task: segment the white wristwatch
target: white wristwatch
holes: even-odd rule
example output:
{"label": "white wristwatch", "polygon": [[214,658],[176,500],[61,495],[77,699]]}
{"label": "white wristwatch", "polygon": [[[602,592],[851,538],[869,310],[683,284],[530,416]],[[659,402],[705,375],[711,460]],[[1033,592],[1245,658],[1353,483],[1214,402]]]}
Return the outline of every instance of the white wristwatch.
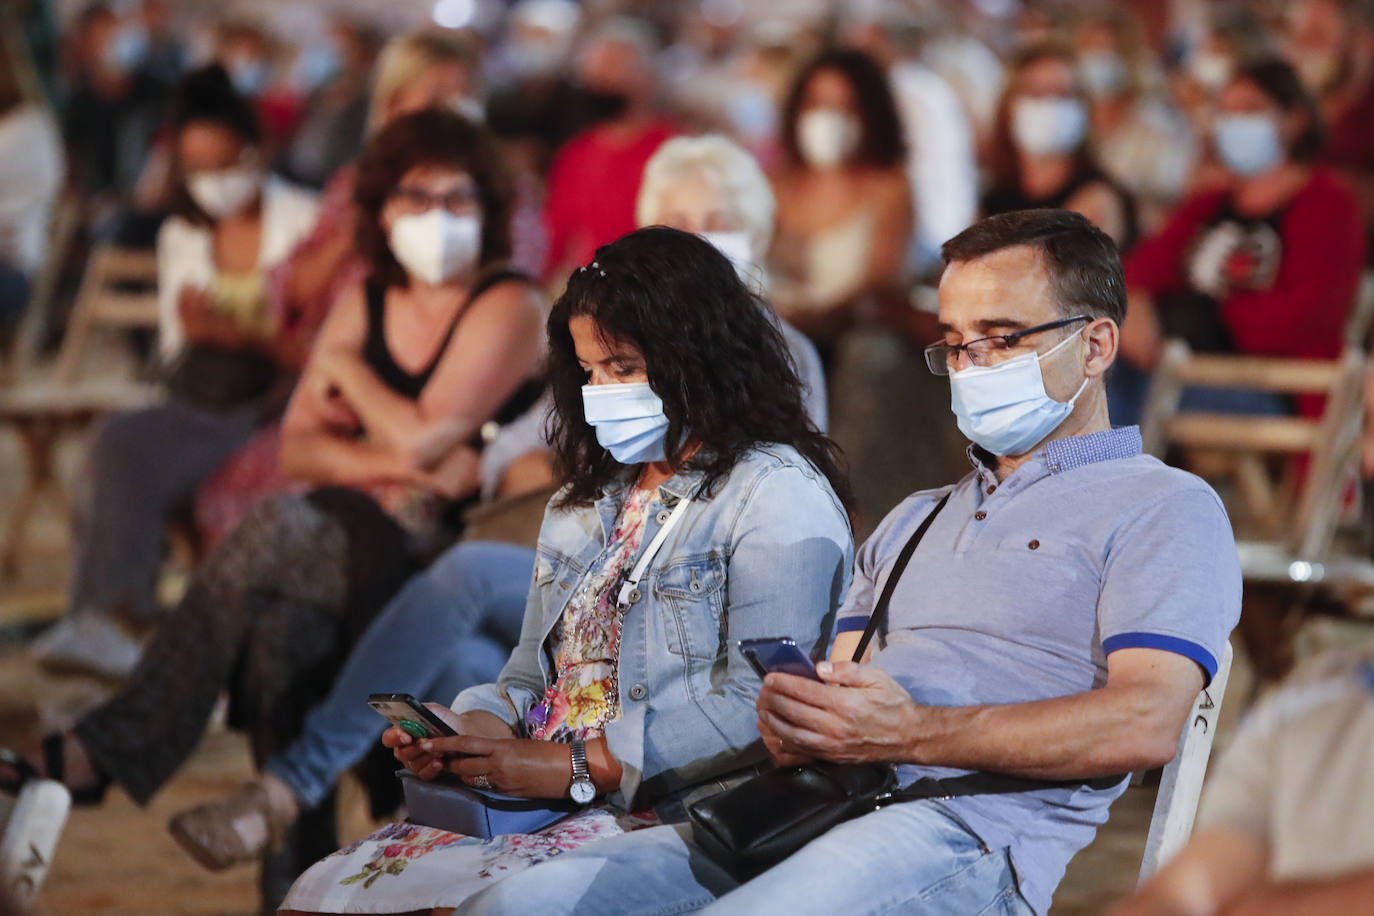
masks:
{"label": "white wristwatch", "polygon": [[570,743],[572,774],[572,780],[569,793],[572,800],[581,805],[585,805],[594,800],[596,793],[595,787],[590,777],[586,757],[585,742],[581,740],[574,740]]}

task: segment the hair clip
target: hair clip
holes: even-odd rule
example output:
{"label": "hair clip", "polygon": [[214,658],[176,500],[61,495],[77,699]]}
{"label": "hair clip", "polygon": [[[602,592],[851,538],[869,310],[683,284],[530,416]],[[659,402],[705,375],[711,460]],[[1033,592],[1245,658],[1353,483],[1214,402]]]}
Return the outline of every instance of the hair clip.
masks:
{"label": "hair clip", "polygon": [[578,273],[585,272],[589,267],[597,270],[597,271],[603,279],[607,276],[606,272],[602,269],[601,270],[597,261],[593,261],[588,265],[584,265],[578,268]]}

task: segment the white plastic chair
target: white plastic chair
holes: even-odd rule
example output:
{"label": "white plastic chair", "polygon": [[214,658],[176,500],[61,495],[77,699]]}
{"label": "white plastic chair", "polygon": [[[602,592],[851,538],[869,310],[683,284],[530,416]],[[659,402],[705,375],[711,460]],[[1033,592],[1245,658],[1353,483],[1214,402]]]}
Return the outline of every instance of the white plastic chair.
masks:
{"label": "white plastic chair", "polygon": [[1187,843],[1191,833],[1232,663],[1233,651],[1228,641],[1211,683],[1198,695],[1180,738],[1174,758],[1163,768],[1138,880],[1142,884]]}

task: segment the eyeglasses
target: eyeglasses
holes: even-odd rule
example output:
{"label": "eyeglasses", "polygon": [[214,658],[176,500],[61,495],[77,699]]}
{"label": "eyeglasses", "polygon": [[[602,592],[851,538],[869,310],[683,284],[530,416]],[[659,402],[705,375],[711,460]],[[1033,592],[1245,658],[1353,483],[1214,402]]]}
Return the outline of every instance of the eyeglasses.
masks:
{"label": "eyeglasses", "polygon": [[946,376],[955,371],[961,354],[966,354],[972,366],[988,366],[1003,361],[1017,348],[1022,340],[1028,336],[1055,329],[1080,321],[1093,321],[1092,316],[1079,315],[1035,326],[1008,334],[979,338],[963,344],[933,344],[925,348],[924,352],[928,368],[935,375]]}
{"label": "eyeglasses", "polygon": [[481,197],[477,189],[471,186],[460,187],[443,194],[434,194],[424,188],[402,185],[396,188],[390,196],[405,214],[416,214],[426,212],[440,206],[457,216],[475,212],[479,209]]}

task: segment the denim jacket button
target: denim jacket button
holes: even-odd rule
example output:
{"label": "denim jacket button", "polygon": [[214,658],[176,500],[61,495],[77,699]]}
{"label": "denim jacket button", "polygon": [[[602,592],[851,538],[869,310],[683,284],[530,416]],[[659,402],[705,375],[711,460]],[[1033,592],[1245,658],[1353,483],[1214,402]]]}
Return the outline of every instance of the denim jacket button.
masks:
{"label": "denim jacket button", "polygon": [[638,603],[642,596],[641,591],[637,588],[633,588],[628,595],[628,599],[631,604]]}
{"label": "denim jacket button", "polygon": [[665,524],[670,516],[670,513],[666,510],[662,510],[657,516],[657,523],[661,525]]}
{"label": "denim jacket button", "polygon": [[636,701],[643,700],[647,695],[647,688],[642,684],[635,684],[629,689],[628,694],[631,699]]}

